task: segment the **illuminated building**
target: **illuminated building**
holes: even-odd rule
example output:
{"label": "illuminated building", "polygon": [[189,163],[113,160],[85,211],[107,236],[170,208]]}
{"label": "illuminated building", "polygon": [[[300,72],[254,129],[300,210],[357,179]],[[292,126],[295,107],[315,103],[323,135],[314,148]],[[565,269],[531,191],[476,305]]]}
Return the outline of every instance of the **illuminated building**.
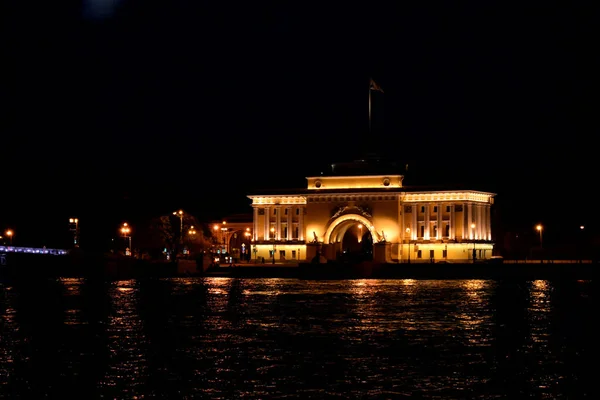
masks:
{"label": "illuminated building", "polygon": [[380,166],[364,159],[350,163],[332,165],[332,174],[307,177],[307,187],[299,190],[248,196],[252,201],[253,213],[252,240],[258,257],[267,260],[291,260],[310,261],[318,253],[327,260],[333,260],[346,254],[364,250],[367,243],[373,243],[369,250],[375,262],[470,262],[491,258],[493,249],[491,219],[491,208],[495,194],[473,190],[457,190],[409,187],[403,186],[404,174],[389,174],[389,166]]}
{"label": "illuminated building", "polygon": [[242,259],[250,259],[251,253],[251,236],[252,238],[251,228],[252,224],[251,215],[241,214],[229,216],[223,220],[210,223],[213,241],[212,252],[219,255],[223,255],[227,254],[237,260]]}

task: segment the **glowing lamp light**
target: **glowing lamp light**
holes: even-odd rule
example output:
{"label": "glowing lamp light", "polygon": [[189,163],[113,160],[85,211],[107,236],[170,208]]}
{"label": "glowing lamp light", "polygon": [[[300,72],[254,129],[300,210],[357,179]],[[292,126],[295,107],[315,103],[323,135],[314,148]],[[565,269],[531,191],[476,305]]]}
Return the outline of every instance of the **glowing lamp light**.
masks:
{"label": "glowing lamp light", "polygon": [[131,232],[131,228],[129,227],[128,223],[123,223],[123,225],[121,229],[121,232],[125,235]]}

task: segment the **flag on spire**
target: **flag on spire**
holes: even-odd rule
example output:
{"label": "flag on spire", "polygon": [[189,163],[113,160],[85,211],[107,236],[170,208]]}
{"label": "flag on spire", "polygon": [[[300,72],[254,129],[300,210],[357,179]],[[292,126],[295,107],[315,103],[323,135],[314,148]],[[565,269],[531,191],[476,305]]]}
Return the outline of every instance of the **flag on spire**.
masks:
{"label": "flag on spire", "polygon": [[370,79],[370,90],[377,91],[384,93],[384,92],[378,84],[372,79]]}

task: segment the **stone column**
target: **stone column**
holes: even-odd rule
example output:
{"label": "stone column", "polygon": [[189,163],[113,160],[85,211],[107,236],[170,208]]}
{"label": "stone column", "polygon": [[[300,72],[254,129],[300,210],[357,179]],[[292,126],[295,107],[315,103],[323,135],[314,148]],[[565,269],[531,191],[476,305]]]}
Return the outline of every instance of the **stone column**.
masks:
{"label": "stone column", "polygon": [[254,241],[257,241],[258,239],[258,207],[254,206],[253,209],[253,228],[252,237]]}
{"label": "stone column", "polygon": [[436,221],[437,227],[437,233],[436,238],[437,240],[441,240],[443,236],[442,225],[442,214],[443,212],[441,203],[438,203],[437,206],[438,213],[437,214],[437,223]]}
{"label": "stone column", "polygon": [[298,219],[299,235],[298,239],[301,241],[304,241],[304,210],[306,206],[307,205],[304,205],[299,207],[300,211],[299,212]]}
{"label": "stone column", "polygon": [[481,204],[480,206],[481,222],[482,228],[481,226],[480,237],[481,239],[486,240],[487,236],[486,231],[487,233],[487,223],[486,212],[486,208],[485,204]]}
{"label": "stone column", "polygon": [[424,221],[424,239],[429,240],[431,239],[430,234],[430,204],[426,202],[425,206]]}
{"label": "stone column", "polygon": [[271,239],[270,235],[271,235],[270,229],[271,207],[265,207],[264,210],[264,240],[267,241]]}
{"label": "stone column", "polygon": [[466,227],[468,234],[469,241],[474,239],[474,233],[472,227],[471,229],[471,225],[473,222],[472,204],[468,202],[467,206],[466,223]]}
{"label": "stone column", "polygon": [[418,227],[418,206],[416,205],[412,205],[412,210],[411,208],[412,216],[412,223],[410,235],[410,239],[412,240],[417,238],[419,233],[418,231],[417,233]]}
{"label": "stone column", "polygon": [[400,245],[399,254],[398,258],[400,263],[402,263],[405,238],[406,230],[404,214],[404,206],[400,196],[399,202],[399,206],[398,225],[400,227],[399,232]]}
{"label": "stone column", "polygon": [[485,222],[483,216],[483,206],[480,204],[478,204],[477,209],[478,224],[477,233],[477,237],[480,241],[483,237],[483,234],[485,226]]}
{"label": "stone column", "polygon": [[275,235],[275,239],[277,240],[281,240],[281,213],[282,209],[280,205],[276,205],[278,206],[275,206],[276,212],[276,216]]}
{"label": "stone column", "polygon": [[467,216],[467,208],[466,203],[463,203],[462,206],[462,211],[463,209],[462,216],[462,239],[463,241],[467,239],[467,232],[466,228]]}
{"label": "stone column", "polygon": [[491,218],[491,206],[492,205],[488,204],[486,206],[486,219],[487,223],[486,236],[488,241],[490,241],[492,240],[491,233],[491,227],[492,223]]}
{"label": "stone column", "polygon": [[451,203],[450,208],[450,217],[449,221],[450,227],[449,232],[450,236],[449,239],[456,239],[455,224],[455,205]]}
{"label": "stone column", "polygon": [[293,232],[292,207],[288,206],[287,208],[286,206],[287,218],[287,233],[286,240],[291,241],[293,237]]}

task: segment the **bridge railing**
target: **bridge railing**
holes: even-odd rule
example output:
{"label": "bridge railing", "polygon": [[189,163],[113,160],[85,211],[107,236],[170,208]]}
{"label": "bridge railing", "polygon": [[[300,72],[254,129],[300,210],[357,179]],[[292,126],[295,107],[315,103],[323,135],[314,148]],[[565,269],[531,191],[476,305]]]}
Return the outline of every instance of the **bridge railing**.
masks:
{"label": "bridge railing", "polygon": [[36,254],[59,255],[66,255],[68,251],[61,249],[35,248],[31,247],[2,246],[0,246],[0,252],[13,253],[23,253]]}

